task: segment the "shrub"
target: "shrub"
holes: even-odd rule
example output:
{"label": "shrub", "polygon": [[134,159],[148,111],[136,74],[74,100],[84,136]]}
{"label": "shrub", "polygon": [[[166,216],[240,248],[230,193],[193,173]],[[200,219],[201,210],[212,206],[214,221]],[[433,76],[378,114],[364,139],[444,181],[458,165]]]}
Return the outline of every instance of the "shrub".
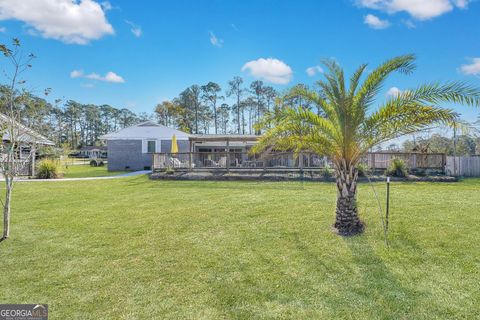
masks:
{"label": "shrub", "polygon": [[42,179],[55,179],[60,178],[59,166],[58,162],[50,159],[44,159],[39,162],[37,168],[37,178]]}
{"label": "shrub", "polygon": [[408,173],[408,169],[406,164],[404,160],[398,158],[394,158],[391,162],[387,170],[386,174],[390,176],[403,177],[405,177]]}
{"label": "shrub", "polygon": [[320,174],[321,175],[323,179],[328,180],[333,177],[333,173],[334,173],[332,169],[328,166],[324,167],[326,168],[321,169]]}
{"label": "shrub", "polygon": [[361,163],[357,165],[358,175],[362,177],[369,175],[371,173],[371,169],[365,164]]}

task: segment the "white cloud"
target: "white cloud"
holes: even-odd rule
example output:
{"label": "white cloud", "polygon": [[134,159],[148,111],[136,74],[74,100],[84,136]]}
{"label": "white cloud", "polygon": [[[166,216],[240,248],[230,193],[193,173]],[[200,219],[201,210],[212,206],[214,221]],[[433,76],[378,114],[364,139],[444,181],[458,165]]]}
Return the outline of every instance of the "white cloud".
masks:
{"label": "white cloud", "polygon": [[384,29],[389,27],[390,26],[390,22],[387,20],[383,20],[372,14],[367,14],[369,15],[364,16],[364,23],[374,29]]}
{"label": "white cloud", "polygon": [[395,87],[391,87],[387,92],[387,94],[385,94],[389,97],[396,97],[402,93],[402,92],[399,88]]}
{"label": "white cloud", "polygon": [[130,21],[126,20],[125,21],[126,23],[131,26],[131,28],[130,30],[134,36],[138,38],[141,37],[142,33],[142,31],[141,27],[137,25]]}
{"label": "white cloud", "polygon": [[263,59],[265,58],[260,58],[260,59],[247,62],[242,68],[241,71],[249,71],[252,76],[258,78],[268,81],[275,84],[286,84],[290,82],[292,77],[293,73],[292,69],[286,64],[282,61],[277,59],[271,58]]}
{"label": "white cloud", "polygon": [[100,4],[92,0],[82,0],[78,1],[68,0],[0,0],[0,20],[6,20],[11,19],[23,21],[29,27],[44,37],[60,40],[66,43],[81,44],[87,44],[92,40],[96,40],[106,35],[114,34],[114,30],[110,23],[106,19],[105,13]]}
{"label": "white cloud", "polygon": [[125,81],[122,77],[113,72],[108,72],[105,76],[103,80],[103,81],[117,83],[124,83]]}
{"label": "white cloud", "polygon": [[406,12],[415,19],[422,20],[427,20],[444,14],[451,11],[455,6],[462,9],[467,7],[469,0],[358,0],[357,2],[360,6],[372,9],[383,11],[392,14],[399,12]]}
{"label": "white cloud", "polygon": [[70,73],[70,77],[72,78],[76,78],[83,77],[83,75],[84,75],[82,70],[74,70]]}
{"label": "white cloud", "polygon": [[102,7],[104,11],[108,11],[113,9],[113,7],[109,1],[104,1],[102,2],[101,3],[101,7]]}
{"label": "white cloud", "polygon": [[471,59],[471,63],[470,64],[466,64],[461,66],[460,70],[463,74],[470,75],[480,75],[480,57],[476,58]]}
{"label": "white cloud", "polygon": [[311,77],[317,74],[318,73],[323,73],[324,71],[321,67],[317,65],[318,66],[313,66],[306,69],[306,73]]}
{"label": "white cloud", "polygon": [[125,81],[123,78],[114,72],[110,71],[105,74],[105,76],[102,76],[98,74],[93,72],[93,73],[86,74],[81,70],[73,70],[70,74],[71,79],[72,78],[84,78],[92,80],[107,82],[114,83],[124,83]]}
{"label": "white cloud", "polygon": [[6,27],[0,27],[0,32],[2,33],[6,33],[7,31]]}
{"label": "white cloud", "polygon": [[466,8],[468,6],[469,0],[456,0],[455,3],[456,6],[462,9]]}
{"label": "white cloud", "polygon": [[210,33],[210,41],[212,45],[221,48],[223,46],[224,40],[216,37],[214,33],[211,30]]}

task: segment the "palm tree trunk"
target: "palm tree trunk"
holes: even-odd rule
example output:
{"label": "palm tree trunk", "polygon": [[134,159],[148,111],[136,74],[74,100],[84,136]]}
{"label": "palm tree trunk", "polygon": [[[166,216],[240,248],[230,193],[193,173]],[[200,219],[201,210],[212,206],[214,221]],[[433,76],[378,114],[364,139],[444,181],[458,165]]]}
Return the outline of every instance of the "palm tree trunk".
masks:
{"label": "palm tree trunk", "polygon": [[357,187],[358,171],[355,167],[351,166],[349,169],[345,164],[336,170],[337,199],[336,210],[336,218],[334,228],[337,233],[344,236],[349,236],[361,233],[364,231],[364,223],[359,219],[356,198]]}

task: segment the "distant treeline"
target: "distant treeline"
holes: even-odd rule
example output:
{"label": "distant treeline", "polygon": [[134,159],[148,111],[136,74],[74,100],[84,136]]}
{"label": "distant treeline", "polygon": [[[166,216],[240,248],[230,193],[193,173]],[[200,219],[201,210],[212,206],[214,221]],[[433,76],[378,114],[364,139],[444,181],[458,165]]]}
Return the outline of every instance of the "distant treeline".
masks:
{"label": "distant treeline", "polygon": [[[229,133],[246,134],[261,134],[259,130],[254,129],[255,124],[268,112],[273,110],[278,94],[271,86],[267,86],[261,81],[255,81],[247,86],[241,77],[234,77],[228,84],[227,88],[223,91],[219,84],[212,82],[202,85],[193,85],[185,89],[175,98],[170,101],[164,101],[156,106],[152,113],[136,113],[126,108],[119,108],[109,105],[83,104],[73,100],[49,102],[46,98],[28,93],[22,94],[22,102],[17,104],[23,123],[55,142],[57,146],[66,145],[73,149],[88,145],[100,144],[99,137],[104,134],[116,131],[143,121],[152,120],[167,126],[179,129],[191,133],[212,133],[225,134]],[[7,86],[0,86],[0,92],[4,97]],[[295,99],[291,98],[293,104]]]}
{"label": "distant treeline", "polygon": [[[216,82],[210,82],[204,85],[193,85],[185,89],[175,98],[170,101],[165,101],[157,105],[155,111],[158,120],[162,124],[180,129],[192,133],[213,133],[224,134],[228,133],[247,134],[260,133],[255,131],[254,126],[263,116],[267,112],[271,111],[278,93],[270,86],[266,86],[262,81],[254,81],[249,86],[245,86],[242,77],[233,77],[224,91]],[[230,104],[226,103],[226,98],[229,98]]]}
{"label": "distant treeline", "polygon": [[[435,133],[428,137],[420,138],[405,141],[402,146],[404,151],[432,152],[439,153],[444,153],[448,155],[466,156],[471,155],[480,155],[480,137],[476,136],[476,134],[465,134],[457,136],[454,141],[454,137],[448,137]],[[395,149],[392,144],[389,149]]]}

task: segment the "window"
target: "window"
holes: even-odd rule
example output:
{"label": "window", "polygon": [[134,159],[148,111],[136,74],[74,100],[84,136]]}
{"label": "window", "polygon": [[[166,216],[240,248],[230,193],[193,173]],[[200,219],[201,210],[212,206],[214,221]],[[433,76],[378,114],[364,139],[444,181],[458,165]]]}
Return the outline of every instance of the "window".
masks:
{"label": "window", "polygon": [[156,141],[152,140],[148,140],[150,141],[147,141],[147,153],[155,153],[156,151]]}

